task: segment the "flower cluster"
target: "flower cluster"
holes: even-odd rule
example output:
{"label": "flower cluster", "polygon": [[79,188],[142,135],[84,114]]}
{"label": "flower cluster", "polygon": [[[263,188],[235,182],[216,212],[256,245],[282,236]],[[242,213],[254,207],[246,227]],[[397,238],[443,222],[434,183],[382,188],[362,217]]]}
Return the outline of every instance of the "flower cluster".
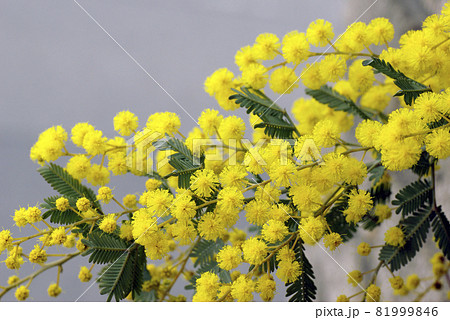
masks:
{"label": "flower cluster", "polygon": [[[362,293],[365,301],[381,301],[381,288],[376,283],[378,271],[384,267],[393,275],[389,280],[395,295],[405,295],[417,288],[422,279],[412,274],[406,280],[393,274],[406,259],[396,264],[392,252],[403,251],[414,245],[421,246],[423,240],[416,240],[421,228],[410,228],[412,218],[425,217],[418,222],[430,221],[441,214],[433,195],[437,160],[450,157],[450,59],[450,6],[448,2],[440,14],[427,17],[421,29],[401,35],[399,49],[389,46],[394,36],[394,27],[386,18],[376,18],[369,23],[355,22],[334,42],[335,34],[331,23],[321,19],[312,22],[306,32],[292,31],[280,38],[271,32],[258,35],[253,45],[240,48],[234,57],[240,75],[225,68],[217,69],[205,81],[205,89],[225,111],[245,107],[250,115],[250,128],[239,116],[222,114],[214,108],[204,110],[198,118],[198,125],[185,135],[180,132],[181,122],[176,113],[158,112],[149,116],[143,128],[138,125],[141,119],[126,109],[113,118],[113,127],[119,135],[110,139],[88,122],[75,124],[69,133],[59,125],[45,130],[30,151],[30,158],[41,165],[40,173],[61,195],[47,198],[42,205],[16,209],[13,219],[17,227],[29,226],[38,232],[31,236],[15,237],[10,230],[0,231],[0,254],[6,252],[6,268],[17,270],[27,261],[46,269],[58,267],[57,281],[48,287],[48,296],[57,297],[61,292],[59,278],[63,263],[82,253],[94,263],[123,264],[122,273],[113,274],[117,268],[108,268],[98,279],[103,292],[118,299],[186,301],[185,295],[174,296],[169,292],[181,275],[195,291],[192,301],[252,301],[256,292],[263,301],[272,301],[277,290],[276,279],[286,284],[293,299],[313,300],[316,292],[312,267],[306,256],[305,246],[319,246],[331,252],[341,249],[357,228],[374,229],[382,224],[389,225],[382,245],[359,244],[355,252],[364,257],[369,256],[376,247],[383,247],[379,256],[386,256],[375,269],[365,272],[354,270],[348,274],[348,283],[365,290],[352,296],[340,295],[337,301],[347,301]],[[430,174],[430,180],[416,198],[403,200],[402,195],[416,187],[407,188],[398,195],[395,209],[387,204],[390,193],[390,172],[411,169],[421,177]],[[293,118],[266,96],[269,89],[276,94],[292,94],[301,80],[314,98],[298,98],[292,106]],[[113,193],[110,176],[134,174],[142,187],[141,192],[126,195],[121,202]],[[26,278],[10,278],[0,297],[14,287],[17,300],[27,300],[31,281],[24,285]],[[449,269],[448,256],[439,253],[432,260],[435,289]],[[402,81],[418,86],[419,90],[401,91],[400,107],[388,113],[398,101],[393,97]],[[364,57],[384,62],[383,75],[376,75]],[[81,282],[90,282],[93,265],[81,267],[78,277]],[[32,250],[25,253],[22,244],[31,239],[38,239]],[[393,210],[404,215],[398,224],[390,220]],[[444,253],[445,242],[437,231],[435,241]],[[62,246],[71,250],[68,254],[51,253]],[[356,139],[344,140],[353,127]],[[319,48],[328,45],[335,51],[320,52]],[[364,285],[364,275],[371,274],[372,280]],[[96,192],[85,186],[84,181],[98,188]],[[53,163],[58,160],[65,163],[65,169]],[[242,228],[244,222],[251,226],[247,231]],[[56,256],[63,256],[60,260],[50,261]],[[121,290],[110,289],[117,285]]]}

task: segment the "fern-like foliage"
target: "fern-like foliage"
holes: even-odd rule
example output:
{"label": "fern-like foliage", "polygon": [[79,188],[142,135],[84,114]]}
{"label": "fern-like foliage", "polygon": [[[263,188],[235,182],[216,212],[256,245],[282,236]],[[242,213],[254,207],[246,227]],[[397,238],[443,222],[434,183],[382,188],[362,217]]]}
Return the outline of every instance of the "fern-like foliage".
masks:
{"label": "fern-like foliage", "polygon": [[85,197],[92,202],[91,203],[95,208],[101,211],[100,205],[96,198],[95,194],[93,190],[83,185],[76,179],[71,176],[65,169],[60,166],[53,163],[51,163],[38,169],[38,171],[45,181],[51,185],[54,190],[67,197],[77,199],[83,197]]}
{"label": "fern-like foliage", "polygon": [[[154,302],[158,300],[156,286],[154,287],[156,288],[149,290],[151,291],[142,291],[133,298],[133,301],[140,302]],[[151,281],[152,277],[149,271],[148,271],[146,267],[143,271],[142,275],[142,279],[143,283],[147,281]]]}
{"label": "fern-like foliage", "polygon": [[410,216],[400,222],[400,225],[404,231],[405,237],[405,245],[401,247],[395,247],[390,245],[386,245],[380,250],[379,259],[389,265],[392,271],[396,271],[413,259],[425,242],[430,226],[430,215],[433,213],[432,206],[424,207],[420,208]]}
{"label": "fern-like foliage", "polygon": [[354,102],[342,95],[333,90],[330,86],[325,85],[318,89],[306,89],[305,92],[316,100],[321,103],[326,104],[331,108],[338,111],[344,111],[348,113],[356,115],[363,119],[370,119],[375,115],[370,111],[362,108],[356,105]]}
{"label": "fern-like foliage", "polygon": [[[56,207],[55,203],[59,196],[50,196],[52,197],[45,198],[43,203],[39,206],[44,209],[48,209],[42,215],[42,219],[46,219],[50,217],[50,222],[63,225],[71,224],[81,220],[82,218],[76,213],[70,209],[63,212],[59,211]],[[71,207],[76,207],[76,199],[67,196],[67,198]]]}
{"label": "fern-like foliage", "polygon": [[332,232],[335,232],[340,234],[342,238],[343,242],[345,242],[349,240],[353,237],[357,230],[355,224],[349,224],[346,220],[344,214],[343,216],[343,212],[348,206],[348,196],[344,195],[336,202],[330,210],[330,212],[325,215],[326,220]]}
{"label": "fern-like foliage", "polygon": [[450,259],[450,225],[449,221],[444,212],[442,212],[440,205],[436,211],[432,221],[432,229],[434,234],[435,240],[437,244],[449,261]]}
{"label": "fern-like foliage", "polygon": [[214,255],[219,252],[222,247],[224,246],[224,242],[220,239],[216,240],[216,241],[201,239],[195,246],[192,251],[190,255],[191,257],[196,258],[194,265],[195,268],[199,265],[202,266],[214,260]]}
{"label": "fern-like foliage", "polygon": [[138,246],[133,249],[125,251],[117,260],[107,266],[106,270],[103,272],[98,280],[100,290],[100,294],[104,295],[108,294],[107,301],[111,301],[113,296],[117,302],[127,297],[131,292],[133,298],[141,293],[143,278],[143,271],[145,268],[146,262],[146,258],[143,246]]}
{"label": "fern-like foliage", "polygon": [[290,139],[293,137],[293,133],[296,129],[295,125],[291,122],[285,111],[283,110],[259,90],[252,90],[249,88],[241,87],[241,91],[233,89],[232,90],[237,93],[229,97],[230,100],[235,100],[235,103],[246,109],[246,113],[252,113],[256,115],[261,119],[261,123],[256,124],[253,128],[264,128],[264,133],[273,138]]}
{"label": "fern-like foliage", "polygon": [[404,100],[406,104],[411,105],[414,100],[421,94],[424,92],[430,91],[431,92],[430,88],[404,75],[402,72],[395,70],[391,64],[381,59],[375,57],[370,60],[363,61],[363,66],[370,66],[375,69],[378,73],[382,73],[390,78],[394,79],[394,84],[396,84],[401,90],[397,92],[394,96],[404,96]]}
{"label": "fern-like foliage", "polygon": [[396,210],[396,214],[402,212],[403,217],[415,211],[426,204],[432,202],[432,187],[431,183],[427,180],[418,180],[400,190],[397,194],[391,204],[398,206]]}
{"label": "fern-like foliage", "polygon": [[414,165],[412,166],[411,170],[420,177],[426,176],[430,173],[431,169],[430,155],[425,151],[424,150],[421,154],[419,161]]}
{"label": "fern-like foliage", "polygon": [[178,186],[181,188],[188,189],[190,185],[190,178],[193,173],[199,169],[201,169],[201,163],[205,160],[201,157],[194,156],[183,141],[173,137],[168,138],[163,140],[157,141],[154,145],[156,149],[163,150],[172,150],[176,152],[168,157],[169,164],[173,166],[175,169],[173,172],[162,178],[166,179],[172,176],[178,176]]}
{"label": "fern-like foliage", "polygon": [[294,249],[295,253],[296,259],[299,263],[301,267],[302,273],[296,281],[292,283],[286,284],[286,297],[290,297],[289,302],[311,302],[316,298],[317,288],[314,283],[315,278],[312,266],[308,260],[305,254],[305,249],[301,240],[299,240],[296,244]]}
{"label": "fern-like foliage", "polygon": [[128,250],[129,244],[117,236],[113,234],[109,234],[101,232],[93,232],[89,234],[87,239],[82,239],[82,243],[86,245],[89,248],[81,254],[84,256],[89,256],[89,262],[92,263],[101,264],[110,263],[115,261],[123,254]]}

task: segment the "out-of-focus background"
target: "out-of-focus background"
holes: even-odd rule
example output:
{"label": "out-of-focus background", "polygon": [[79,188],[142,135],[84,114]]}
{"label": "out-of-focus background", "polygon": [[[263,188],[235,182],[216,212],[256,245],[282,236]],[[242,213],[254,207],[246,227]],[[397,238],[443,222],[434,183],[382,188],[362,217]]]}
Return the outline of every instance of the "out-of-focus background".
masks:
{"label": "out-of-focus background", "polygon": [[[177,112],[182,120],[182,132],[187,133],[194,124],[193,120],[154,82],[71,0],[0,0],[0,141],[1,155],[0,184],[0,229],[7,228],[18,234],[11,217],[20,206],[37,205],[45,196],[56,194],[36,172],[38,165],[29,159],[29,150],[41,132],[53,125],[61,125],[68,131],[78,122],[91,122],[108,137],[115,136],[112,120],[117,112],[128,109],[138,116],[142,126],[150,114],[159,111]],[[197,0],[191,1],[159,1],[79,0],[80,4],[180,103],[195,120],[206,107],[218,108],[216,102],[203,91],[204,79],[219,67],[228,67],[235,72],[234,55],[240,47],[253,43],[258,34],[266,32],[276,33],[279,37],[292,30],[305,31],[311,21],[321,17],[333,23],[336,36],[372,5],[359,20],[369,22],[372,17],[383,16],[391,19],[398,35],[409,28],[416,28],[427,15],[438,12],[443,2],[438,0],[392,1],[333,0],[307,1],[288,0],[284,1],[240,1],[236,0],[220,1]],[[317,301],[334,301],[340,293],[350,295],[358,290],[346,285],[346,274],[318,247],[307,249],[314,266],[319,289]],[[50,270],[33,281],[30,288],[33,301],[75,301],[90,285],[79,283],[77,276],[80,265],[87,265],[87,258],[78,258],[65,266],[60,283],[64,293],[55,299],[47,297],[47,286],[56,280],[56,270]],[[376,265],[376,254],[370,259],[355,256],[356,245],[363,239],[371,243],[364,232],[332,255],[348,271],[356,269],[367,270]],[[121,176],[112,179],[111,186],[117,186],[113,192],[119,199],[128,193],[142,192],[145,180]],[[300,87],[292,94],[284,96],[277,103],[289,109],[294,100],[305,95]],[[98,287],[94,284],[79,301],[104,301],[106,297],[98,295]],[[13,272],[0,265],[0,285],[4,285]],[[427,270],[426,262],[415,259],[403,274],[408,274],[408,268]],[[34,270],[27,262],[19,272],[23,276]],[[385,285],[383,297],[391,299],[391,290]],[[440,293],[433,293],[428,299],[442,300]],[[15,301],[12,291],[2,301]],[[284,293],[276,299],[285,302]],[[236,114],[244,116],[243,110],[236,110]],[[33,232],[26,227],[21,232]],[[433,244],[427,249],[433,254]],[[283,293],[283,287],[279,285],[278,290]],[[443,193],[448,195],[448,187]]]}

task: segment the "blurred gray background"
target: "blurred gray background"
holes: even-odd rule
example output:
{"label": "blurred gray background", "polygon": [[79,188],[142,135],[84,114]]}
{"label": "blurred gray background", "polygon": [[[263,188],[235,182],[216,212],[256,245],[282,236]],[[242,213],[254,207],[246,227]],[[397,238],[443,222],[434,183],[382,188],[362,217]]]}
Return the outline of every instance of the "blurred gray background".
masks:
{"label": "blurred gray background", "polygon": [[[69,132],[75,123],[88,121],[110,137],[115,136],[112,120],[117,112],[128,109],[136,114],[143,126],[149,114],[160,111],[171,111],[179,114],[182,120],[181,132],[187,133],[194,124],[193,120],[185,113],[71,0],[0,0],[0,146],[1,150],[0,191],[0,228],[11,228],[14,233],[19,233],[11,217],[20,206],[37,205],[45,196],[56,194],[36,172],[38,165],[29,159],[29,150],[41,132],[53,125],[61,125]],[[318,18],[323,18],[333,23],[337,35],[345,30],[346,25],[354,21],[373,1],[322,0],[318,1],[254,1],[210,1],[206,0],[186,1],[157,1],[79,0],[81,5],[196,119],[205,107],[217,108],[216,102],[203,91],[204,79],[219,67],[227,67],[237,72],[233,55],[242,46],[251,45],[258,34],[265,32],[275,33],[280,37],[292,30],[305,31],[310,22]],[[360,19],[365,22],[376,16],[385,16],[393,19],[397,34],[406,28],[418,26],[424,17],[437,11],[442,1],[431,0],[401,1],[380,0]],[[87,264],[87,259],[79,257],[65,266],[60,283],[64,293],[55,299],[47,297],[47,286],[56,280],[56,270],[49,270],[32,282],[30,298],[35,301],[75,301],[89,285],[80,283],[77,277],[79,266]],[[347,285],[345,273],[318,247],[307,249],[315,268],[319,288],[318,301],[334,301],[339,293],[350,295],[358,290]],[[361,259],[353,254],[360,238],[347,244],[332,256],[348,271],[356,269],[368,270],[376,264],[375,260]],[[115,195],[120,199],[127,193],[141,192],[144,188],[144,179],[120,176],[111,180]],[[294,99],[305,95],[301,87],[290,95],[284,96],[277,102],[289,109]],[[104,301],[106,297],[98,295],[98,288],[95,284],[79,301]],[[8,277],[15,273],[0,265],[0,285],[4,285]],[[27,262],[19,272],[24,275],[34,271]],[[4,297],[3,301],[14,301],[13,290]],[[21,234],[33,232],[29,227],[24,227]],[[390,290],[386,288],[385,300],[391,297]],[[284,301],[284,293],[277,300]],[[244,115],[241,109],[235,114]]]}

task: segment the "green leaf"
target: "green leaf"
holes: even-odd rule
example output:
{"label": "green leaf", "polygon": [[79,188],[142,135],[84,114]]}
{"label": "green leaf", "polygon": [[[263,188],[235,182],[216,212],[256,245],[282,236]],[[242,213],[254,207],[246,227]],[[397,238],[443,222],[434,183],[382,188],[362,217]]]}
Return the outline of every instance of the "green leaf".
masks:
{"label": "green leaf", "polygon": [[431,206],[424,208],[420,208],[410,216],[400,222],[400,226],[404,230],[405,238],[405,245],[401,247],[395,247],[387,244],[380,250],[379,259],[389,265],[392,271],[398,270],[412,260],[423,245],[426,239],[428,231],[430,227],[430,216],[433,212]]}
{"label": "green leaf", "polygon": [[450,260],[450,225],[449,221],[444,212],[443,213],[440,206],[439,206],[432,221],[432,229],[435,237],[435,241],[446,257]]}
{"label": "green leaf", "polygon": [[445,118],[441,118],[440,120],[432,122],[427,124],[430,129],[435,129],[443,126],[447,124],[448,124],[448,122]]}
{"label": "green leaf", "polygon": [[419,161],[414,165],[412,166],[411,170],[420,177],[421,177],[425,176],[429,174],[431,169],[430,156],[427,151],[423,151],[421,154]]}
{"label": "green leaf", "polygon": [[236,94],[229,97],[230,100],[235,100],[235,103],[246,109],[247,114],[253,113],[261,119],[261,123],[256,124],[253,128],[264,128],[264,133],[273,138],[288,139],[293,138],[293,132],[297,130],[295,126],[287,115],[287,113],[278,106],[259,90],[252,90],[249,88],[241,87],[241,91],[232,89]]}
{"label": "green leaf", "polygon": [[235,100],[235,103],[248,110],[245,111],[249,114],[252,113],[258,116],[265,115],[275,117],[279,119],[283,118],[285,114],[283,110],[272,101],[259,90],[251,90],[245,87],[240,87],[241,91],[234,89],[230,89],[237,93],[229,97],[230,100]]}
{"label": "green leaf", "polygon": [[[381,179],[386,171],[385,167],[380,164],[382,163],[378,163],[375,168],[373,168],[370,172],[369,181],[371,181],[373,186],[377,184]],[[371,163],[366,166],[370,168],[372,165],[372,163]]]}
{"label": "green leaf", "polygon": [[366,230],[372,230],[379,226],[380,224],[378,217],[374,215],[369,213],[364,216],[361,222],[362,222],[362,227]]}
{"label": "green leaf", "polygon": [[204,162],[204,158],[202,155],[200,158],[193,155],[184,142],[176,138],[170,137],[164,140],[160,140],[154,143],[155,148],[162,150],[172,150],[176,152],[168,157],[169,164],[173,166],[175,170],[171,173],[165,176],[164,179],[166,179],[172,176],[178,176],[178,187],[188,189],[190,185],[190,178],[193,173],[198,170],[202,168],[201,164]]}
{"label": "green leaf", "polygon": [[396,84],[401,90],[397,92],[394,96],[404,96],[404,100],[406,104],[411,105],[414,100],[421,94],[424,92],[431,92],[432,90],[428,87],[406,76],[401,72],[394,69],[390,63],[385,61],[378,58],[372,58],[371,60],[367,60],[363,61],[363,66],[370,66],[376,70],[377,72],[382,73],[390,78],[394,79],[394,84]]}
{"label": "green leaf", "polygon": [[104,295],[108,294],[107,301],[111,301],[113,296],[117,302],[123,299],[131,292],[133,297],[140,294],[142,286],[142,276],[146,263],[146,259],[144,249],[141,245],[131,250],[127,251],[121,255],[118,259],[108,266],[98,280],[100,289],[100,294]]}
{"label": "green leaf", "polygon": [[81,254],[85,256],[89,255],[89,262],[99,264],[111,263],[118,259],[121,255],[127,251],[129,244],[115,235],[101,232],[93,232],[89,234],[87,239],[82,239],[83,244],[84,244],[89,248]]}
{"label": "green leaf", "polygon": [[220,251],[220,249],[224,247],[224,242],[220,239],[214,241],[202,239],[195,245],[190,255],[192,258],[197,258],[194,264],[194,267],[197,267],[198,265],[202,266],[214,260],[214,255]]}
{"label": "green leaf", "polygon": [[[392,193],[391,190],[391,184],[389,181],[381,183],[380,182],[384,174],[387,174],[385,167],[378,163],[378,166],[371,170],[370,174],[369,181],[372,181],[372,187],[368,190],[372,198],[375,205],[379,203],[384,203],[389,200]],[[369,230],[376,225],[371,225],[371,221],[367,220],[368,224],[364,228]]]}
{"label": "green leaf", "polygon": [[78,199],[82,197],[85,197],[92,202],[91,203],[94,207],[101,211],[100,205],[96,198],[95,193],[89,188],[83,185],[76,179],[71,176],[65,169],[60,166],[53,163],[48,164],[38,169],[38,171],[45,181],[51,185],[54,190],[67,197]]}
{"label": "green leaf", "polygon": [[286,284],[286,297],[290,297],[289,302],[311,302],[316,298],[317,288],[314,283],[314,278],[315,278],[312,266],[308,260],[305,254],[305,249],[301,240],[299,240],[294,248],[296,259],[299,263],[302,269],[302,273],[296,281],[292,283]]}
{"label": "green leaf", "polygon": [[[50,222],[58,224],[63,225],[71,224],[81,220],[82,219],[78,214],[73,211],[69,209],[62,212],[57,209],[55,202],[61,196],[52,196],[44,199],[44,203],[40,204],[41,208],[49,209],[43,213],[42,216],[43,219],[50,217]],[[76,207],[76,199],[67,196],[67,198],[71,207]]]}
{"label": "green leaf", "polygon": [[[157,293],[155,289],[153,289],[149,291],[144,291],[142,290],[138,295],[137,293],[133,299],[133,300],[137,302],[155,302],[157,299]],[[142,278],[144,284],[145,281],[150,281],[152,278],[148,270],[145,268],[143,271],[142,275],[143,279]]]}
{"label": "green leaf", "polygon": [[319,89],[306,89],[305,92],[316,100],[321,103],[326,104],[331,108],[338,111],[344,111],[348,113],[356,115],[363,119],[370,119],[375,115],[366,110],[358,107],[355,103],[344,96],[338,93],[328,86],[324,85]]}
{"label": "green leaf", "polygon": [[432,186],[428,180],[418,180],[400,190],[397,194],[392,202],[393,206],[394,205],[399,207],[395,210],[397,214],[402,212],[403,217],[415,211],[419,208],[427,203],[432,203]]}
{"label": "green leaf", "polygon": [[348,206],[348,195],[343,195],[334,205],[330,210],[328,214],[325,215],[326,220],[332,232],[335,232],[341,235],[343,242],[345,242],[349,240],[353,237],[357,230],[355,224],[349,224],[346,220],[344,214],[343,216],[343,212]]}
{"label": "green leaf", "polygon": [[273,138],[284,139],[293,139],[293,133],[296,129],[295,126],[282,119],[269,115],[265,114],[261,116],[262,122],[254,125],[254,128],[264,128],[264,133],[269,136]]}

